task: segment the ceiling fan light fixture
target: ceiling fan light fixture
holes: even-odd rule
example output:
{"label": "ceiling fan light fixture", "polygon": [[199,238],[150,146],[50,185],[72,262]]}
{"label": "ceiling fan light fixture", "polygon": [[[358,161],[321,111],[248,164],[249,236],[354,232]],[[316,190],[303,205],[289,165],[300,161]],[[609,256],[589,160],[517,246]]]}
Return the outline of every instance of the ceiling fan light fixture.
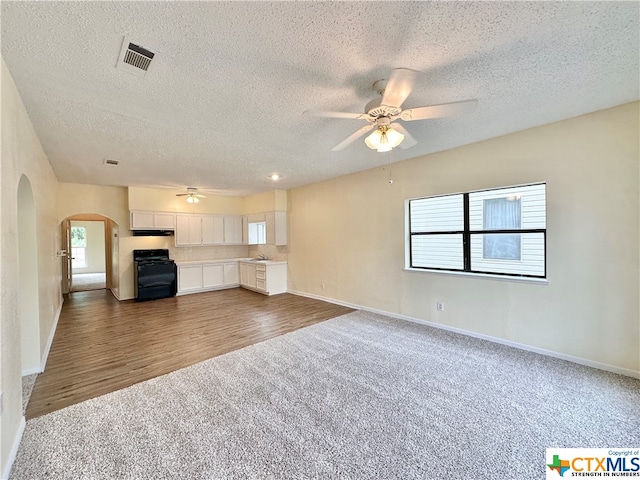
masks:
{"label": "ceiling fan light fixture", "polygon": [[383,125],[378,127],[372,134],[365,138],[365,142],[368,147],[379,152],[387,152],[398,146],[404,140],[404,135],[387,126]]}
{"label": "ceiling fan light fixture", "polygon": [[392,128],[388,128],[387,132],[386,130],[385,136],[388,140],[388,144],[393,148],[397,147],[404,139],[404,135]]}
{"label": "ceiling fan light fixture", "polygon": [[187,202],[192,204],[194,203],[198,203],[199,201],[199,200],[195,195],[191,194],[189,194],[187,198]]}
{"label": "ceiling fan light fixture", "polygon": [[381,143],[379,147],[377,148],[377,152],[382,153],[391,151],[393,147],[390,144],[386,143]]}

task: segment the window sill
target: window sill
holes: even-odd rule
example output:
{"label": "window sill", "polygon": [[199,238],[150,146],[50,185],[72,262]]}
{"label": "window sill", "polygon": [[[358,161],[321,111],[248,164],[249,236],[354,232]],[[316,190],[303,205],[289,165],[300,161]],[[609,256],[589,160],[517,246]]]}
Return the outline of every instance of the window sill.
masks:
{"label": "window sill", "polygon": [[467,277],[473,277],[477,278],[522,283],[529,283],[547,285],[549,284],[549,280],[545,278],[541,278],[519,277],[503,275],[487,274],[464,272],[422,269],[405,267],[403,271],[414,272],[432,274],[449,275]]}

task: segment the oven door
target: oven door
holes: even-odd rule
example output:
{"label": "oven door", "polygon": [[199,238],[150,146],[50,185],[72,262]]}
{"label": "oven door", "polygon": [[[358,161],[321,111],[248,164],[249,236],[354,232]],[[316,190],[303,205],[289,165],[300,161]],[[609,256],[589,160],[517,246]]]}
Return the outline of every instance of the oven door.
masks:
{"label": "oven door", "polygon": [[177,281],[176,266],[174,262],[138,262],[136,269],[136,279],[135,283],[137,300],[145,300],[175,296],[177,289]]}

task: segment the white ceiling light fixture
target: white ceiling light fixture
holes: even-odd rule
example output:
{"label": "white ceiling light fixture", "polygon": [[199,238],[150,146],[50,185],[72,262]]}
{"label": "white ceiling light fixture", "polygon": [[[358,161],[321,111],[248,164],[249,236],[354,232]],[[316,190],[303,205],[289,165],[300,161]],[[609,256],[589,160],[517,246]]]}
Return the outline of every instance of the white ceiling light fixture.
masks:
{"label": "white ceiling light fixture", "polygon": [[278,181],[280,179],[280,175],[276,173],[272,173],[274,174],[270,175],[270,179],[273,181]]}
{"label": "white ceiling light fixture", "polygon": [[405,136],[387,125],[379,125],[375,131],[365,139],[365,144],[370,148],[378,151],[379,152],[387,152],[398,146],[403,141]]}
{"label": "white ceiling light fixture", "polygon": [[194,204],[199,202],[199,198],[205,198],[207,197],[198,193],[198,189],[194,187],[188,187],[186,193],[175,194],[177,195],[175,196],[187,196],[187,199],[186,199],[188,203]]}

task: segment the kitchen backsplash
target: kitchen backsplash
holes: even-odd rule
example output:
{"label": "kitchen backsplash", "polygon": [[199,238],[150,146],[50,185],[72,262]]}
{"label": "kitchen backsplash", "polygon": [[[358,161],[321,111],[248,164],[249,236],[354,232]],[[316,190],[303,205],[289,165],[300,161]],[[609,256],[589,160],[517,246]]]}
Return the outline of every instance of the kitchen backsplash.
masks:
{"label": "kitchen backsplash", "polygon": [[249,251],[249,247],[244,245],[233,246],[225,245],[207,246],[181,247],[169,246],[170,257],[177,262],[204,260],[211,260],[233,258],[246,258],[250,256]]}
{"label": "kitchen backsplash", "polygon": [[265,255],[268,259],[282,261],[288,261],[288,249],[286,246],[280,247],[273,245],[266,244],[264,245],[252,245],[248,247],[248,257],[255,258],[261,255]]}

